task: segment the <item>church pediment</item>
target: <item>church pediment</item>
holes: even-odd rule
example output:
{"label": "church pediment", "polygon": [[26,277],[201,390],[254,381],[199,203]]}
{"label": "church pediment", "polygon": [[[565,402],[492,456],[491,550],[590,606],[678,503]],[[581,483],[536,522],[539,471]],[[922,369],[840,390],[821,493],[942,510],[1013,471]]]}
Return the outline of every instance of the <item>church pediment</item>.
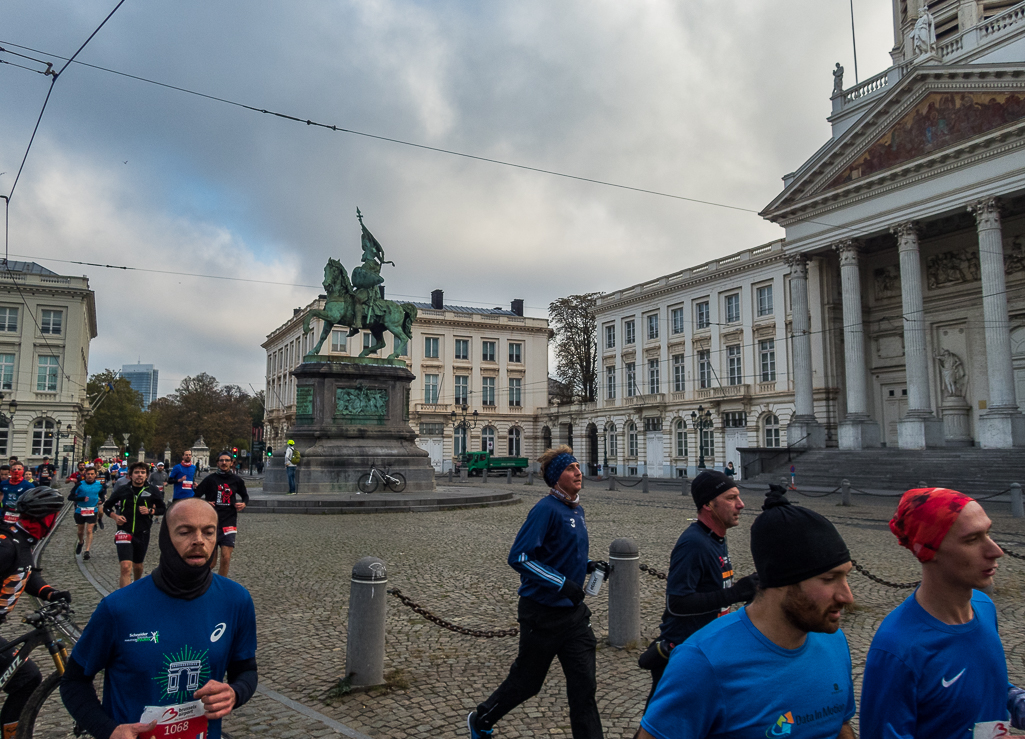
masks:
{"label": "church pediment", "polygon": [[763,211],[763,216],[775,221],[791,218],[795,210],[818,206],[824,201],[842,200],[883,182],[890,182],[958,157],[960,152],[1011,131],[1025,137],[1025,67],[1004,65],[982,68],[971,65],[957,68],[928,65],[911,72],[869,108],[854,126],[821,150],[792,183]]}

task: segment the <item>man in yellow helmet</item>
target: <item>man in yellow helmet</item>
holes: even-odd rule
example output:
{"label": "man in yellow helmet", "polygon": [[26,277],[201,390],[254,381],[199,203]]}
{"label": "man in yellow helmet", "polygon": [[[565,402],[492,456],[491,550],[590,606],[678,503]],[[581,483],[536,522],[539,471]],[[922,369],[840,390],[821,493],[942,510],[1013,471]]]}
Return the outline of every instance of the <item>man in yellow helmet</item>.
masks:
{"label": "man in yellow helmet", "polygon": [[284,455],[286,472],[288,481],[288,494],[296,494],[297,490],[296,473],[300,457],[299,453],[296,449],[294,440],[288,439]]}

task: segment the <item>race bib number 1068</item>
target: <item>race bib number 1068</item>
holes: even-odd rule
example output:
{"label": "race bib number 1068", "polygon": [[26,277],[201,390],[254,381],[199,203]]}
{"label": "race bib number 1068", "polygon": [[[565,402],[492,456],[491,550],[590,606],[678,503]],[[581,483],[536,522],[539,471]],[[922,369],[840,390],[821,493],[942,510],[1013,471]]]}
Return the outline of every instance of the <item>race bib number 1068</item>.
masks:
{"label": "race bib number 1068", "polygon": [[174,737],[180,739],[207,739],[208,723],[201,700],[170,706],[146,706],[139,721],[146,724],[157,720],[157,725],[153,731],[140,734],[140,739],[163,739],[169,737]]}

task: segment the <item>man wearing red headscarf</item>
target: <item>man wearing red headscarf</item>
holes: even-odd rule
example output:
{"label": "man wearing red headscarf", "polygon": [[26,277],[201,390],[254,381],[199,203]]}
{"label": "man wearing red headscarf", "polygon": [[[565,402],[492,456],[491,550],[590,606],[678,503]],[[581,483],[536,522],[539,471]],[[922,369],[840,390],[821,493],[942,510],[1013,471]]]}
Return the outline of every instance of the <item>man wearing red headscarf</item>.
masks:
{"label": "man wearing red headscarf", "polygon": [[902,546],[910,550],[922,564],[922,580],[915,592],[886,617],[873,638],[864,673],[860,721],[861,735],[881,739],[925,739],[929,737],[1005,736],[1007,722],[1018,728],[1025,728],[1025,692],[1008,683],[1006,659],[998,632],[995,605],[980,589],[991,586],[1003,550],[989,537],[992,523],[979,503],[956,491],[940,488],[925,488],[906,491],[889,526]]}

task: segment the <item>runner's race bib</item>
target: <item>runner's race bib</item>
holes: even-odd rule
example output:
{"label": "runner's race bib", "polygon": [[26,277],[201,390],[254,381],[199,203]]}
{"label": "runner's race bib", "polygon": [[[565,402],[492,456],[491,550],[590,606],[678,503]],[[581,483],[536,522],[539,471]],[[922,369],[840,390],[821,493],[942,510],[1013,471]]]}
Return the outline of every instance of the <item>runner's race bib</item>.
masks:
{"label": "runner's race bib", "polygon": [[4,522],[9,524],[13,524],[18,522],[19,518],[19,513],[12,511],[4,511]]}
{"label": "runner's race bib", "polygon": [[973,739],[998,739],[1002,737],[1011,737],[1009,722],[997,721],[993,722],[982,722],[975,724],[973,732]]}
{"label": "runner's race bib", "polygon": [[132,534],[128,532],[119,531],[115,533],[115,544],[126,544],[131,543],[132,539]]}
{"label": "runner's race bib", "polygon": [[140,734],[140,739],[161,739],[167,737],[174,737],[178,739],[206,739],[208,730],[208,723],[203,706],[202,701],[198,700],[171,706],[146,706],[139,721],[147,724],[153,721],[157,721],[157,725],[153,731]]}
{"label": "runner's race bib", "polygon": [[95,508],[83,508],[78,512],[83,516],[90,516],[95,514]]}
{"label": "runner's race bib", "polygon": [[232,526],[222,527],[223,534],[228,535],[237,533],[237,527]]}
{"label": "runner's race bib", "polygon": [[193,487],[193,481],[183,480],[182,483],[182,488],[185,490],[191,490]]}

